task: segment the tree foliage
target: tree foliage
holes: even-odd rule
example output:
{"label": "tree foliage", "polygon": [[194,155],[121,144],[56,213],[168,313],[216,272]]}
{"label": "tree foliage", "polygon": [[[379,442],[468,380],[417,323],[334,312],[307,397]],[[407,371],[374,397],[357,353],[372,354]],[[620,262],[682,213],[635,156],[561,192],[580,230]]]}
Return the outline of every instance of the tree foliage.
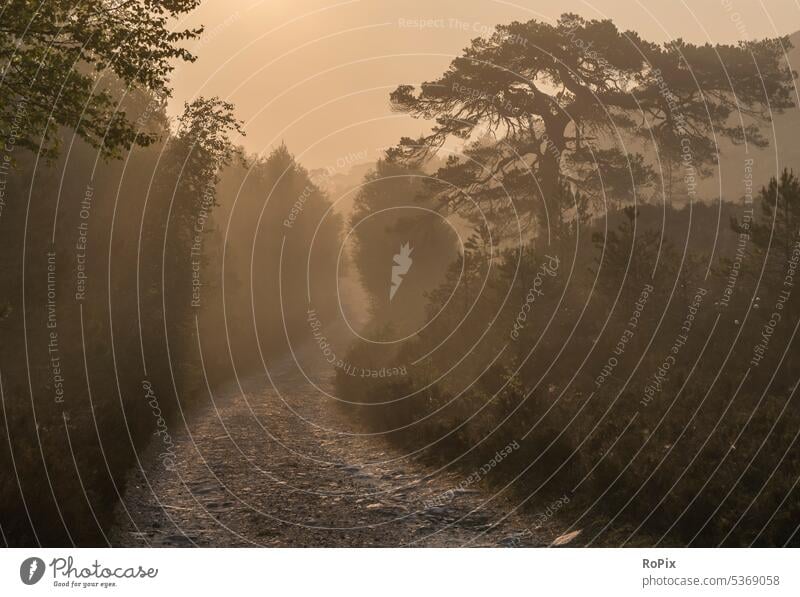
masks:
{"label": "tree foliage", "polygon": [[124,107],[119,107],[120,96],[114,88],[147,90],[162,100],[170,95],[168,79],[175,60],[194,61],[194,56],[179,44],[200,35],[202,28],[172,30],[171,21],[191,11],[199,4],[199,0],[96,0],[31,2],[27,0],[8,0],[0,10],[0,130],[16,136],[16,145],[54,157],[58,148],[58,127],[68,127],[106,156],[113,156],[135,144],[148,146],[156,139],[152,133],[140,131],[127,117]]}
{"label": "tree foliage", "polygon": [[[535,20],[499,26],[490,38],[476,38],[442,75],[418,88],[402,84],[390,95],[395,108],[412,116],[436,121],[430,134],[417,139],[404,138],[388,154],[395,159],[420,160],[444,145],[448,138],[467,139],[492,133],[499,142],[469,151],[463,157],[451,159],[438,175],[446,184],[440,194],[450,205],[479,190],[508,193],[518,211],[535,212],[541,224],[565,211],[557,203],[573,199],[563,193],[564,186],[589,196],[610,196],[619,201],[630,197],[637,187],[653,180],[654,169],[629,146],[634,138],[650,142],[670,160],[682,159],[688,175],[700,176],[719,154],[715,139],[726,138],[734,142],[767,143],[756,128],[773,113],[791,106],[793,74],[781,59],[791,46],[787,38],[727,45],[696,45],[680,40],[661,45],[646,41],[633,31],[621,31],[609,20],[589,20],[567,13],[553,25]],[[523,197],[513,197],[515,188],[524,190]]]}

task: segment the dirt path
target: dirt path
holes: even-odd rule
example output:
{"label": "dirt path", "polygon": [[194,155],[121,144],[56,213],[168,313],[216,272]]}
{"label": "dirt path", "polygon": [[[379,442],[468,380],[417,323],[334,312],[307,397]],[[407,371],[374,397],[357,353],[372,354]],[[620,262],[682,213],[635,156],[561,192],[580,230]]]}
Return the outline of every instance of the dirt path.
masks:
{"label": "dirt path", "polygon": [[171,430],[176,462],[173,470],[166,470],[153,449],[144,455],[143,469],[133,473],[111,537],[114,544],[124,546],[452,546],[548,545],[559,533],[559,529],[546,526],[530,532],[532,520],[515,514],[496,524],[512,506],[479,489],[462,490],[432,506],[431,501],[456,488],[465,476],[457,471],[434,474],[421,463],[404,458],[378,436],[346,435],[336,430],[352,430],[352,425],[323,392],[333,393],[333,369],[319,362],[308,375],[319,386],[318,390],[287,360],[271,372],[275,389],[264,376],[251,378],[216,394],[212,403],[195,414],[188,430]]}

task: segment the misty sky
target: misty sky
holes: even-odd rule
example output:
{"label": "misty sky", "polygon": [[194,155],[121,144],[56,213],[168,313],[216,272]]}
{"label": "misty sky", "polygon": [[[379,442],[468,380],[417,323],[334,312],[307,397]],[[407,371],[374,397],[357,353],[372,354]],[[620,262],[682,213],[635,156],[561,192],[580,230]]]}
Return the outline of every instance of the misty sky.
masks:
{"label": "misty sky", "polygon": [[[425,124],[391,112],[387,94],[400,83],[415,83],[437,76],[473,37],[489,33],[495,24],[536,18],[552,22],[562,12],[574,12],[589,18],[611,18],[622,29],[636,29],[646,40],[663,41],[680,37],[695,42],[734,42],[744,38],[759,38],[792,33],[800,29],[800,0],[557,0],[521,0],[515,3],[498,0],[347,0],[205,0],[185,24],[206,24],[204,37],[189,48],[198,55],[198,62],[180,66],[174,76],[175,96],[170,110],[175,115],[184,101],[198,95],[218,95],[236,103],[239,116],[246,121],[247,138],[242,141],[250,152],[266,152],[284,140],[295,155],[308,167],[346,167],[353,163],[376,160],[382,147],[396,143],[401,135],[415,136],[425,131]],[[410,24],[423,18],[434,21],[424,28]]]}

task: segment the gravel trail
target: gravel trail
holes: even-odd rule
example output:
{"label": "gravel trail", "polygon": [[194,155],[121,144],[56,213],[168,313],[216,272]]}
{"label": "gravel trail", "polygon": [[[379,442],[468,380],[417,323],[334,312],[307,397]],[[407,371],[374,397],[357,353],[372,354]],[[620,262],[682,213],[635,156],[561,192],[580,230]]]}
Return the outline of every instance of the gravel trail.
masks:
{"label": "gravel trail", "polygon": [[336,407],[333,388],[333,369],[319,359],[306,367],[307,379],[289,359],[270,369],[271,381],[265,375],[252,377],[216,392],[212,401],[192,414],[188,427],[170,429],[176,459],[171,471],[166,469],[158,457],[158,441],[142,457],[143,467],[131,473],[123,505],[119,506],[111,540],[118,546],[351,546],[547,546],[562,532],[554,524],[536,525],[517,513],[496,524],[513,506],[481,488],[457,489],[466,475],[457,471],[435,472],[423,463],[403,456],[379,436],[353,433],[352,422]]}

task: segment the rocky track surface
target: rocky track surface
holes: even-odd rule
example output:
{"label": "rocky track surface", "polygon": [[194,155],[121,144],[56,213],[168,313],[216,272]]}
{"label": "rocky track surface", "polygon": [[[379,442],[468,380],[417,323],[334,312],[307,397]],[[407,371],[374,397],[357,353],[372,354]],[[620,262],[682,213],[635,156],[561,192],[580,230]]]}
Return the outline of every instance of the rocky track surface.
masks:
{"label": "rocky track surface", "polygon": [[188,425],[170,430],[176,464],[167,471],[159,457],[157,442],[142,458],[142,467],[132,472],[111,539],[118,546],[318,546],[322,547],[391,546],[547,546],[562,532],[553,522],[542,526],[520,512],[507,515],[514,506],[482,488],[457,489],[465,474],[449,470],[436,472],[420,462],[407,458],[376,435],[353,434],[351,423],[326,393],[333,395],[333,372],[327,364],[317,363],[307,379],[290,360],[271,370],[271,381],[264,375],[243,380],[217,392],[209,404],[193,414]]}

